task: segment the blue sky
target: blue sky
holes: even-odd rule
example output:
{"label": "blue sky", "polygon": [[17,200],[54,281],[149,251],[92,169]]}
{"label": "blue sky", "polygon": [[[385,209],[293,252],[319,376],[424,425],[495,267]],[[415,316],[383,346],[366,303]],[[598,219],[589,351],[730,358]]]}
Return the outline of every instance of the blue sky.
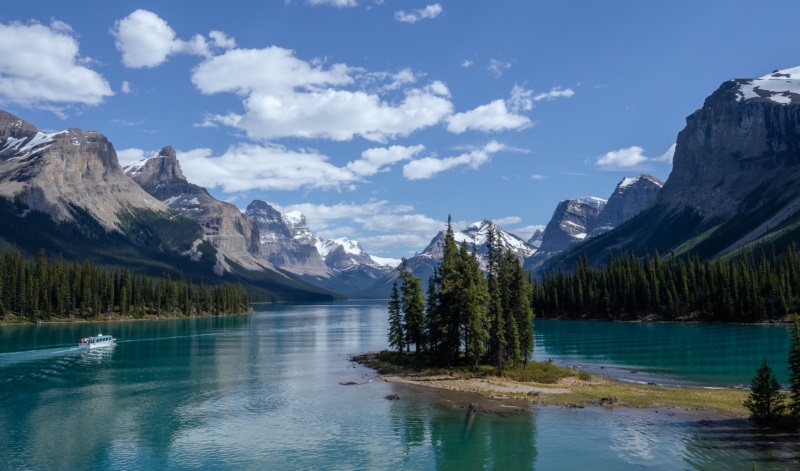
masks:
{"label": "blue sky", "polygon": [[217,196],[244,208],[253,198],[270,202],[282,211],[303,210],[312,232],[331,238],[346,237],[358,240],[371,255],[399,258],[423,249],[451,213],[459,225],[489,218],[524,238],[548,221],[558,201],[583,196],[608,197],[621,178],[647,172],[665,181],[670,172],[672,147],[688,116],[723,82],[732,78],[751,78],[800,64],[800,31],[789,21],[800,16],[800,2],[692,1],[612,1],[453,0],[449,1],[338,0],[248,1],[219,2],[157,1],[11,2],[0,11],[0,107],[48,131],[74,127],[101,131],[113,142],[123,164],[154,153],[167,144],[177,148],[185,175]]}

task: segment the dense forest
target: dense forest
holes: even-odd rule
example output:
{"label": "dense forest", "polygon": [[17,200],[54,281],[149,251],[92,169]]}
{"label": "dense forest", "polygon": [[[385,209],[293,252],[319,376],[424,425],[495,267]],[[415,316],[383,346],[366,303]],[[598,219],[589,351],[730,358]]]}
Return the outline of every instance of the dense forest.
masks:
{"label": "dense forest", "polygon": [[68,263],[60,259],[51,262],[41,250],[36,260],[25,259],[20,252],[6,252],[0,256],[0,313],[3,317],[31,321],[71,318],[98,319],[110,316],[129,316],[136,318],[150,315],[159,316],[220,315],[246,312],[250,310],[249,294],[240,285],[224,284],[208,286],[201,280],[198,285],[183,277],[174,280],[168,275],[163,275],[160,279],[133,273],[126,269],[109,270],[89,263]]}
{"label": "dense forest", "polygon": [[645,251],[640,259],[631,252],[618,257],[609,256],[607,263],[599,268],[590,266],[584,256],[577,262],[574,272],[552,271],[543,275],[542,280],[533,283],[533,306],[540,317],[631,319],[653,317],[666,320],[682,320],[695,319],[708,321],[755,322],[774,320],[786,320],[788,314],[800,312],[800,255],[791,247],[783,254],[742,252],[733,257],[702,261],[696,256],[662,259],[657,252],[651,256]]}
{"label": "dense forest", "polygon": [[409,351],[413,345],[416,356],[425,358],[429,363],[445,365],[466,364],[474,369],[481,363],[490,364],[502,369],[507,366],[526,365],[533,350],[533,311],[531,307],[531,286],[526,273],[516,256],[501,249],[494,233],[490,230],[487,244],[489,249],[487,273],[484,275],[477,257],[464,242],[459,248],[456,242],[449,218],[444,241],[442,261],[429,282],[425,296],[419,279],[411,274],[404,259],[400,269],[400,286],[395,282],[389,302],[389,344],[399,352]]}

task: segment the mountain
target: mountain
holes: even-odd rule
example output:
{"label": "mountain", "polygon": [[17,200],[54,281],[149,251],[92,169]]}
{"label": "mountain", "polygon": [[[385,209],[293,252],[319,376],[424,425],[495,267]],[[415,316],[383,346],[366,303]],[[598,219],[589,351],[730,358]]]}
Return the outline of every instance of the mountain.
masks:
{"label": "mountain", "polygon": [[600,213],[592,223],[588,237],[593,237],[614,229],[649,207],[665,183],[649,174],[643,174],[632,178],[625,177],[617,186]]}
{"label": "mountain", "polygon": [[[482,269],[487,270],[488,249],[486,244],[490,230],[494,230],[499,244],[504,250],[513,252],[521,262],[530,257],[537,251],[535,247],[517,236],[503,230],[491,221],[485,220],[475,223],[463,230],[454,232],[454,237],[458,245],[466,243],[470,251],[474,251],[478,256]],[[408,266],[413,275],[422,279],[423,287],[427,286],[427,282],[443,258],[445,231],[443,230],[436,235],[422,252],[408,259]],[[392,283],[397,277],[397,272],[393,271],[378,284],[375,289],[388,293]]]}
{"label": "mountain", "polygon": [[594,197],[583,197],[573,200],[564,200],[558,204],[550,220],[541,235],[541,243],[535,254],[525,260],[524,267],[529,270],[536,270],[548,259],[575,244],[584,240],[589,234],[602,211],[607,204],[606,200]]}
{"label": "mountain", "polygon": [[625,177],[618,184],[608,200],[592,197],[585,197],[574,200],[566,200],[559,203],[550,221],[540,236],[541,242],[536,253],[523,263],[526,269],[535,271],[545,267],[549,259],[574,246],[582,246],[585,241],[612,230],[629,220],[650,206],[663,186],[660,180],[648,174],[643,174],[636,177]]}
{"label": "mountain", "polygon": [[309,229],[304,215],[300,212],[290,212],[283,215],[267,203],[256,200],[249,205],[245,213],[258,227],[260,235],[260,254],[276,266],[295,275],[300,279],[324,289],[349,296],[372,296],[367,288],[393,270],[374,261],[361,247],[358,242],[345,238],[341,238],[329,240],[312,234]]}
{"label": "mountain", "polygon": [[102,134],[73,128],[58,132],[44,132],[5,111],[0,111],[0,196],[23,204],[30,210],[45,213],[58,222],[75,220],[77,210],[86,212],[106,230],[121,231],[122,218],[141,210],[158,213],[165,217],[170,214],[169,208],[146,193],[125,175],[118,163],[116,153],[112,145]]}
{"label": "mountain", "polygon": [[[153,276],[168,274],[176,278],[183,275],[194,279],[203,278],[209,283],[224,281],[246,284],[255,299],[333,299],[331,294],[267,268],[267,262],[259,261],[264,267],[249,271],[238,264],[229,272],[220,271],[220,258],[227,248],[219,242],[220,250],[204,238],[204,228],[151,195],[123,172],[112,144],[100,132],[72,129],[56,132],[45,132],[9,113],[0,110],[0,250],[19,250],[31,257],[43,248],[48,255],[76,261],[87,260],[100,265],[126,268]],[[182,177],[178,165],[171,167],[165,162],[163,171]]]}
{"label": "mountain", "polygon": [[693,253],[706,259],[733,253],[744,247],[771,247],[781,251],[800,238],[800,187],[796,184],[800,176],[800,67],[771,73],[756,79],[736,79],[725,82],[706,99],[702,107],[686,118],[686,127],[678,134],[671,174],[651,206],[628,222],[615,230],[592,239],[558,261],[570,267],[579,252],[587,254],[592,263],[600,263],[608,251],[634,251],[638,253],[645,249],[678,255]]}
{"label": "mountain", "polygon": [[217,249],[217,272],[231,271],[231,262],[247,270],[274,270],[274,267],[259,256],[259,233],[257,227],[234,205],[220,201],[211,196],[206,189],[189,182],[183,174],[174,149],[168,146],[161,149],[156,157],[144,159],[124,168],[125,174],[136,182],[141,188],[176,212],[196,222],[202,227],[203,233],[202,240],[207,241]]}

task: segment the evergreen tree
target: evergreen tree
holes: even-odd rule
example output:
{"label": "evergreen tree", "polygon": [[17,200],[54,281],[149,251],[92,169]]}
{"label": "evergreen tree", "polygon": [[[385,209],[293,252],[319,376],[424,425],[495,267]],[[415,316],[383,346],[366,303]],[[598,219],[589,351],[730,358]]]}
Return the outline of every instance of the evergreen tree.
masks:
{"label": "evergreen tree", "polygon": [[762,423],[769,423],[774,421],[782,412],[784,408],[783,402],[784,396],[780,389],[780,385],[774,375],[765,358],[760,367],[756,372],[751,384],[751,393],[744,402],[744,406],[751,412],[751,418],[757,422]]}
{"label": "evergreen tree", "polygon": [[406,348],[410,350],[410,345],[414,344],[416,353],[419,353],[425,344],[424,332],[425,330],[425,301],[421,286],[421,280],[417,277],[413,276],[408,268],[407,260],[403,257],[400,269],[402,281],[401,288],[401,302],[403,315],[405,322],[406,344]]}
{"label": "evergreen tree", "polygon": [[436,290],[438,297],[436,303],[438,310],[437,316],[440,321],[441,349],[442,361],[448,366],[458,357],[461,343],[461,330],[462,320],[460,316],[459,301],[460,293],[463,288],[464,280],[459,261],[459,250],[455,240],[455,236],[452,227],[451,217],[449,215],[443,246],[443,256],[439,268],[438,286]]}
{"label": "evergreen tree", "polygon": [[405,346],[405,339],[406,335],[403,323],[401,308],[401,303],[396,280],[393,285],[388,308],[389,318],[389,324],[388,339],[390,347],[396,348],[401,354]]}
{"label": "evergreen tree", "polygon": [[465,282],[461,295],[461,304],[464,336],[465,352],[473,370],[477,367],[486,350],[486,344],[489,334],[487,326],[488,289],[476,255],[469,252],[466,243],[462,243],[459,255]]}
{"label": "evergreen tree", "polygon": [[789,368],[790,396],[790,402],[789,404],[790,412],[796,424],[800,425],[800,322],[796,313],[790,331],[790,349],[788,358]]}

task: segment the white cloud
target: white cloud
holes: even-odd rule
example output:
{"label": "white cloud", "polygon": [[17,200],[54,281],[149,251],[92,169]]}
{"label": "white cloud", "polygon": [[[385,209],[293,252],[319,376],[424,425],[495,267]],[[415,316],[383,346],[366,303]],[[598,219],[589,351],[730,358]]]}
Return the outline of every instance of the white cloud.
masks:
{"label": "white cloud", "polygon": [[328,5],[333,6],[338,8],[353,7],[357,6],[358,4],[357,0],[306,0],[306,4],[307,3],[314,6],[324,5]]}
{"label": "white cloud", "polygon": [[508,216],[508,217],[493,219],[492,221],[497,225],[501,227],[518,223],[522,221],[522,218],[515,216]]}
{"label": "white cloud", "polygon": [[502,99],[498,99],[486,105],[482,105],[470,111],[453,115],[447,119],[447,130],[453,133],[460,134],[470,130],[474,130],[486,132],[508,130],[520,130],[531,126],[531,120],[524,115],[515,114],[508,109],[506,105],[506,101]]}
{"label": "white cloud", "polygon": [[461,64],[462,67],[464,68],[468,68],[474,65],[474,62],[471,60],[464,60]]}
{"label": "white cloud", "polygon": [[364,151],[360,160],[349,162],[345,167],[355,174],[361,176],[370,176],[383,171],[388,171],[388,166],[398,162],[411,159],[426,148],[422,145],[408,147],[396,145],[386,148],[371,148]]}
{"label": "white cloud", "polygon": [[132,68],[155,67],[166,61],[170,55],[181,53],[210,57],[214,48],[223,49],[235,47],[235,40],[218,31],[209,32],[210,42],[201,35],[195,35],[190,40],[186,41],[177,38],[175,32],[166,21],[154,13],[143,9],[138,9],[123,19],[116,21],[112,33],[114,35],[116,48],[122,53],[122,62],[127,67]]}
{"label": "white cloud", "polygon": [[497,78],[501,77],[504,73],[507,70],[511,67],[511,63],[506,62],[496,59],[492,58],[489,63],[488,70]]}
{"label": "white cloud", "polygon": [[255,190],[295,190],[303,188],[339,189],[346,185],[360,180],[358,176],[348,170],[329,163],[327,156],[314,152],[293,151],[278,145],[239,144],[229,148],[221,156],[214,156],[210,149],[198,149],[178,153],[182,168],[188,179],[194,183],[207,188],[218,188],[227,193]]}
{"label": "white cloud", "polygon": [[121,85],[121,92],[124,94],[129,94],[131,91],[131,87],[129,82],[127,81],[123,81]]}
{"label": "white cloud", "polygon": [[440,159],[432,157],[427,157],[410,162],[403,167],[403,173],[405,178],[410,180],[425,179],[429,179],[441,172],[460,166],[466,165],[475,170],[485,163],[489,161],[491,155],[505,148],[505,146],[495,141],[491,141],[482,148],[470,151],[455,157],[451,157]]}
{"label": "white cloud", "polygon": [[543,225],[529,225],[522,227],[510,229],[508,231],[516,235],[526,241],[530,239],[537,230],[544,230],[545,226]]}
{"label": "white cloud", "polygon": [[8,24],[0,24],[0,49],[0,102],[11,103],[62,112],[55,104],[77,104],[96,105],[101,103],[105,97],[114,95],[108,82],[99,74],[85,66],[91,61],[79,56],[79,44],[73,36],[70,26],[60,21],[53,21],[49,27],[38,23],[23,24],[16,22]]}
{"label": "white cloud", "polygon": [[412,211],[413,207],[406,205],[391,205],[385,200],[371,200],[364,204],[351,203],[339,203],[332,205],[305,203],[288,205],[270,204],[284,214],[291,211],[301,211],[306,217],[311,232],[317,232],[329,230],[338,221],[346,221],[351,224],[355,219],[362,219],[381,214],[400,214]]}
{"label": "white cloud", "polygon": [[671,163],[675,148],[674,143],[665,153],[657,157],[651,158],[644,156],[644,149],[639,146],[634,146],[614,151],[608,152],[597,159],[595,165],[611,169],[618,169],[629,168],[647,162],[664,162]]}
{"label": "white cloud", "polygon": [[116,152],[119,163],[123,167],[131,164],[143,159],[153,157],[157,155],[157,152],[151,151],[146,151],[141,149],[133,148],[118,150]]}
{"label": "white cloud", "polygon": [[535,101],[548,100],[553,100],[559,98],[568,98],[574,96],[575,92],[571,88],[563,89],[559,87],[553,87],[550,91],[543,93],[537,95],[532,98]]}
{"label": "white cloud", "polygon": [[676,143],[673,143],[664,154],[654,159],[655,160],[661,162],[665,162],[671,164],[673,163],[673,159],[676,147]]}
{"label": "white cloud", "polygon": [[620,168],[632,167],[648,160],[648,158],[643,155],[643,148],[638,146],[633,146],[631,147],[608,152],[597,160],[596,166]]}
{"label": "white cloud", "polygon": [[418,21],[425,19],[436,19],[443,11],[442,5],[436,4],[429,5],[424,8],[411,11],[407,13],[402,10],[395,12],[394,16],[397,21],[415,24]]}
{"label": "white cloud", "polygon": [[546,176],[539,174],[535,174],[531,176],[532,181],[533,180],[542,180],[547,178]]}
{"label": "white cloud", "polygon": [[[225,115],[226,124],[232,123],[255,139],[273,139],[286,137],[317,138],[344,141],[359,136],[372,141],[383,142],[438,123],[453,111],[447,88],[442,82],[434,82],[425,87],[405,90],[399,102],[385,102],[379,94],[343,88],[354,83],[361,71],[339,63],[326,68],[315,62],[306,62],[295,57],[294,51],[274,46],[265,49],[240,49],[232,50],[203,62],[193,72],[192,81],[202,93],[210,94],[226,92],[235,93],[242,97],[245,112],[241,115]],[[411,75],[401,71],[400,76],[394,75],[389,76],[393,83],[399,80],[410,80]],[[209,120],[215,121],[213,114]]]}
{"label": "white cloud", "polygon": [[413,232],[429,234],[434,234],[443,229],[443,222],[428,217],[420,214],[377,214],[366,217],[358,217],[354,220],[359,223],[367,230],[379,232],[404,233]]}

